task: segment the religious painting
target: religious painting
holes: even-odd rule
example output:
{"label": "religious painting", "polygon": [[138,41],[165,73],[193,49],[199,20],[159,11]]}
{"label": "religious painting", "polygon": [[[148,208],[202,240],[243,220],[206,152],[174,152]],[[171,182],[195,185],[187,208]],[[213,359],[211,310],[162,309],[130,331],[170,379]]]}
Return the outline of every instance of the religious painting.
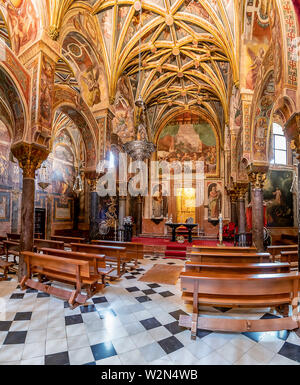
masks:
{"label": "religious painting", "polygon": [[124,142],[134,139],[135,130],[134,123],[134,99],[132,89],[129,81],[127,77],[123,76],[119,79],[117,86],[116,97],[115,95],[114,112],[115,116],[112,122],[113,132],[118,135],[120,139]]}
{"label": "religious painting", "polygon": [[40,102],[40,112],[42,123],[47,127],[51,127],[52,115],[52,103],[54,75],[55,68],[53,64],[43,55],[42,59],[41,70],[40,85],[41,83]]}
{"label": "religious painting", "polygon": [[158,139],[157,146],[158,161],[179,162],[193,162],[193,167],[195,167],[195,161],[204,161],[204,171],[206,175],[216,175],[218,172],[218,151],[215,134],[210,124],[203,121],[197,124],[190,124],[186,123],[182,124],[170,124],[163,129]]}
{"label": "religious painting", "polygon": [[54,222],[69,222],[73,220],[73,201],[72,199],[68,199],[66,203],[62,203],[59,198],[54,198],[54,202],[53,219]]}
{"label": "religious painting", "polygon": [[73,33],[68,35],[63,44],[63,49],[65,57],[75,64],[76,68],[73,67],[74,73],[79,82],[83,98],[90,108],[99,105],[102,101],[108,99],[107,83],[103,61],[100,57],[96,57],[90,45],[78,34]]}
{"label": "religious painting", "polygon": [[222,211],[222,199],[223,195],[222,190],[223,192],[222,183],[220,182],[212,182],[214,183],[207,182],[206,187],[207,185],[207,200],[208,216],[208,220],[218,220],[219,216]]}
{"label": "religious painting", "polygon": [[0,222],[9,222],[10,220],[10,193],[8,192],[0,192]]}
{"label": "religious painting", "polygon": [[294,225],[293,210],[293,195],[291,191],[294,179],[294,175],[293,171],[285,170],[269,170],[264,187],[264,200],[266,204],[267,218],[267,227],[291,227]]}
{"label": "religious painting", "polygon": [[11,28],[10,29],[11,39],[13,43],[14,50],[18,56],[21,49],[28,43],[35,40],[37,33],[39,25],[39,18],[33,3],[32,0],[2,0],[5,5],[6,5],[10,24]]}

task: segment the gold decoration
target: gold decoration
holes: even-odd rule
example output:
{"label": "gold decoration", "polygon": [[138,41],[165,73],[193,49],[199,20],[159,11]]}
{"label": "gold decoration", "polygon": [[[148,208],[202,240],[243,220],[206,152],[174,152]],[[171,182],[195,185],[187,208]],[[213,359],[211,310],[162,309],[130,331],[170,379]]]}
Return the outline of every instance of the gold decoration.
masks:
{"label": "gold decoration", "polygon": [[238,183],[240,182],[236,183],[236,188],[237,194],[239,199],[244,199],[245,197],[246,192],[247,194],[249,184],[247,183]]}
{"label": "gold decoration", "polygon": [[34,179],[36,170],[40,167],[43,161],[46,160],[49,154],[49,150],[43,146],[33,143],[31,144],[23,142],[12,146],[11,151],[14,157],[18,159],[19,165],[23,170],[23,178],[27,178]]}
{"label": "gold decoration", "polygon": [[49,27],[49,35],[51,39],[56,40],[58,39],[59,35],[59,31],[57,27],[58,26],[53,25]]}

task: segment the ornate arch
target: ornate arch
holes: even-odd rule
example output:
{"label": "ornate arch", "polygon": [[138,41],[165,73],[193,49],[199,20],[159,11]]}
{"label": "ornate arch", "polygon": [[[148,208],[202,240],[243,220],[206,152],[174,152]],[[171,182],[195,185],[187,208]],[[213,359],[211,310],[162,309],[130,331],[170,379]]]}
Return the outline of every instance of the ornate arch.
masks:
{"label": "ornate arch", "polygon": [[55,85],[54,103],[53,110],[55,115],[56,112],[60,112],[68,116],[73,123],[74,123],[81,133],[85,145],[86,153],[86,166],[87,170],[95,170],[98,161],[101,155],[100,152],[101,134],[97,123],[88,107],[78,94],[73,90],[67,86]]}

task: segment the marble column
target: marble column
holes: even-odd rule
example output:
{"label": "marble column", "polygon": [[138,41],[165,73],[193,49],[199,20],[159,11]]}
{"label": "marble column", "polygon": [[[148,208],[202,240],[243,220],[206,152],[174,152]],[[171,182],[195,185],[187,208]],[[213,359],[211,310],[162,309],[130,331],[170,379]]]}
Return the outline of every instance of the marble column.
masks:
{"label": "marble column", "polygon": [[119,216],[118,214],[119,225],[120,229],[123,229],[124,227],[123,225],[124,219],[126,215],[126,200],[127,200],[126,196],[119,196]]}
{"label": "marble column", "polygon": [[237,183],[236,188],[237,188],[238,196],[237,200],[238,212],[238,218],[239,240],[239,246],[244,247],[246,246],[246,222],[245,201],[245,195],[248,189],[248,183]]}
{"label": "marble column", "polygon": [[98,194],[96,190],[98,179],[88,179],[88,182],[90,187],[90,191],[89,196],[90,196],[89,213],[89,239],[90,241],[97,238],[98,232],[99,232],[98,227],[98,222],[99,202],[99,198]]}
{"label": "marble column", "polygon": [[231,188],[227,190],[230,200],[230,214],[231,222],[238,224],[238,210],[237,206],[238,194],[237,190],[235,188]]}
{"label": "marble column", "polygon": [[253,243],[256,247],[259,253],[260,252],[264,251],[264,218],[263,195],[263,189],[264,183],[266,179],[266,174],[268,169],[268,165],[250,165],[248,171],[249,180],[251,184],[251,191],[252,213],[252,233]]}
{"label": "marble column", "polygon": [[143,197],[140,195],[138,195],[136,199],[137,208],[136,229],[136,236],[139,236],[142,232],[142,225],[143,207]]}
{"label": "marble column", "polygon": [[[35,190],[35,172],[40,167],[42,162],[47,158],[49,151],[43,146],[33,143],[34,144],[24,143],[19,143],[12,146],[11,150],[13,154],[18,160],[19,164],[23,171],[22,204],[21,202],[21,228],[20,251],[33,251],[34,226],[34,212]],[[20,255],[19,259],[18,280],[20,281],[26,273],[26,266],[22,257]]]}

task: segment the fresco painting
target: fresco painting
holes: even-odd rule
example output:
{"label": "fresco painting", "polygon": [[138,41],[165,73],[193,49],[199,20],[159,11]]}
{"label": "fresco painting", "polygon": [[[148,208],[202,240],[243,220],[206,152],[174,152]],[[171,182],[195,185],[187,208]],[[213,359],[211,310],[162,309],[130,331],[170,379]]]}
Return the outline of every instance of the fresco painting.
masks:
{"label": "fresco painting", "polygon": [[189,161],[203,161],[205,174],[217,174],[218,150],[214,133],[210,125],[204,121],[198,124],[180,124],[168,125],[162,130],[157,143],[159,161],[165,160],[171,162],[180,161],[178,162]]}

